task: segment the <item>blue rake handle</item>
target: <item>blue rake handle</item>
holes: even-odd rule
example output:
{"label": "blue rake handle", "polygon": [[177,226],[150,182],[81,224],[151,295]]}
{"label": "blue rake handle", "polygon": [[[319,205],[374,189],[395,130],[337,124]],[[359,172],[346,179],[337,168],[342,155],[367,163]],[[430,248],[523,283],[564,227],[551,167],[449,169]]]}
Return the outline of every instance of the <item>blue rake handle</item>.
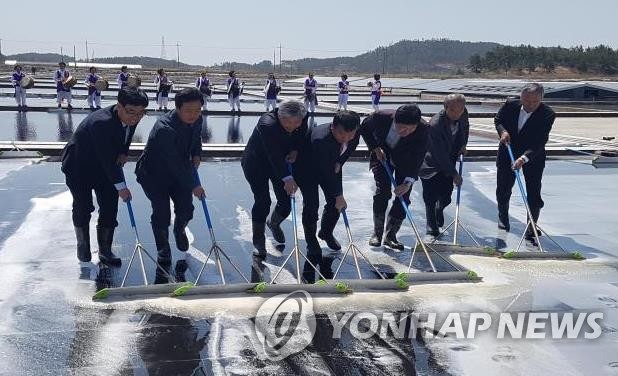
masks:
{"label": "blue rake handle", "polygon": [[[462,176],[463,170],[463,154],[460,154],[459,159],[459,165],[458,172],[460,176]],[[456,201],[456,205],[459,206],[460,202],[461,190],[461,186],[460,184],[457,188]]]}
{"label": "blue rake handle", "polygon": [[[430,257],[425,244],[422,240],[414,222],[411,213],[402,196],[398,196],[399,201],[401,204],[406,214],[406,216],[412,227],[418,243],[420,243],[423,250],[431,267],[433,272],[437,272],[434,264]],[[389,177],[394,188],[397,186],[395,179],[392,173],[391,169],[385,161],[381,162],[385,169]],[[416,251],[416,245],[412,251],[412,252]],[[442,259],[443,257],[439,253],[438,254]]]}
{"label": "blue rake handle", "polygon": [[[527,213],[530,222],[527,224],[532,227],[533,233],[538,245],[540,250],[543,251],[539,238],[537,228],[533,218],[532,219],[532,214],[529,206],[527,198],[527,194],[524,188],[524,186],[521,180],[521,175],[519,169],[515,169],[514,172],[522,197]],[[512,164],[514,164],[515,160],[513,152],[510,144],[506,144],[508,153]]]}
{"label": "blue rake handle", "polygon": [[[205,198],[206,197],[201,197],[200,199],[204,213],[206,218],[207,225],[209,229],[210,230],[214,229],[213,228],[209,212]],[[201,186],[201,183],[200,178],[198,172],[196,168],[193,169],[194,178],[197,183],[197,184]]]}
{"label": "blue rake handle", "polygon": [[[514,172],[521,193],[527,207],[527,195],[522,182],[521,180],[520,173],[519,169],[515,169]],[[512,164],[514,164],[515,160],[513,152],[510,144],[506,144],[508,153]]]}
{"label": "blue rake handle", "polygon": [[[413,222],[411,213],[402,196],[398,196],[399,201],[401,204],[403,208],[407,218],[410,222],[412,224]],[[395,179],[392,173],[392,171],[387,162],[381,162],[385,169],[387,173],[394,188],[397,186]]]}
{"label": "blue rake handle", "polygon": [[349,229],[350,227],[350,226],[346,211],[344,208],[341,212],[343,217],[344,223],[346,228]]}
{"label": "blue rake handle", "polygon": [[[130,199],[126,203],[131,225],[135,230],[136,228],[136,223],[132,206]],[[122,179],[122,180],[126,185],[126,181],[122,167],[119,168],[119,169]]]}

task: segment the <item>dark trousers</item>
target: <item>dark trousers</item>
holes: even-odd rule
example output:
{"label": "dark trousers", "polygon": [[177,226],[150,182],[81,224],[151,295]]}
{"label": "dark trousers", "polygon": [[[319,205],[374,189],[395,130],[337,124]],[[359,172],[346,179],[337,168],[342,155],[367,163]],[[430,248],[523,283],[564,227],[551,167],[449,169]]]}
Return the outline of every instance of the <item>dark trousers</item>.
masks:
{"label": "dark trousers", "polygon": [[186,223],[190,221],[193,217],[194,207],[192,203],[192,191],[188,188],[175,183],[160,180],[138,179],[146,195],[151,202],[152,209],[151,222],[153,228],[165,228],[169,227],[171,219],[170,198],[174,205],[175,221]]}
{"label": "dark trousers", "polygon": [[93,204],[92,191],[94,190],[99,210],[98,227],[107,228],[115,228],[118,224],[117,220],[118,204],[118,193],[113,184],[104,178],[89,176],[85,174],[81,174],[77,177],[66,175],[66,183],[73,197],[72,212],[72,219],[75,227],[83,227],[88,225],[91,218],[91,214],[95,209]]}
{"label": "dark trousers", "polygon": [[437,203],[439,208],[444,209],[451,203],[451,198],[453,190],[453,177],[445,175],[443,172],[439,172],[429,179],[421,179],[423,190],[423,199],[426,205],[435,208]]}
{"label": "dark trousers", "polygon": [[[528,203],[531,208],[542,208],[544,203],[541,197],[542,177],[545,165],[545,159],[539,159],[522,166]],[[507,209],[515,180],[515,175],[511,167],[510,160],[499,159],[497,165],[497,182],[496,197],[499,206],[504,205]]]}
{"label": "dark trousers", "polygon": [[325,198],[325,203],[321,221],[321,231],[327,234],[332,234],[340,215],[339,211],[335,207],[336,198],[335,194],[324,189],[324,186],[311,177],[295,175],[295,179],[303,196],[303,203],[302,222],[305,227],[309,224],[314,224],[318,221],[319,199],[319,193],[318,188],[321,188]]}
{"label": "dark trousers", "polygon": [[[392,190],[392,183],[386,172],[385,168],[379,162],[371,165],[371,170],[373,173],[376,184],[376,189],[373,198],[373,209],[374,217],[378,216],[383,218],[386,212],[388,205],[388,201],[393,197]],[[400,221],[405,219],[406,215],[399,201],[399,198],[395,197],[390,211],[389,212],[389,217]],[[405,179],[405,176],[399,176],[395,171],[395,180],[397,185],[402,184]],[[402,196],[407,206],[410,204],[410,199],[411,189]]]}
{"label": "dark trousers", "polygon": [[275,209],[282,218],[286,218],[290,214],[291,208],[290,198],[284,189],[284,184],[282,180],[274,176],[270,171],[270,166],[254,166],[242,162],[242,166],[245,177],[249,184],[254,197],[254,203],[252,209],[252,221],[260,223],[265,223],[269,213],[272,202],[270,196],[269,181],[271,182],[277,201]]}

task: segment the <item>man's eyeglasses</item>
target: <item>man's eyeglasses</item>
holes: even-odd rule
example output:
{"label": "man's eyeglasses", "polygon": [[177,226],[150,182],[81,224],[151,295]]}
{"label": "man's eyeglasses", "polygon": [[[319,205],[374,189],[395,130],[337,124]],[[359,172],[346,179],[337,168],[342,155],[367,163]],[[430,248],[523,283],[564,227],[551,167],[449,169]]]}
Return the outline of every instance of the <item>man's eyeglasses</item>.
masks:
{"label": "man's eyeglasses", "polygon": [[146,110],[137,111],[133,110],[129,110],[125,109],[125,113],[129,116],[136,117],[142,117],[146,114]]}

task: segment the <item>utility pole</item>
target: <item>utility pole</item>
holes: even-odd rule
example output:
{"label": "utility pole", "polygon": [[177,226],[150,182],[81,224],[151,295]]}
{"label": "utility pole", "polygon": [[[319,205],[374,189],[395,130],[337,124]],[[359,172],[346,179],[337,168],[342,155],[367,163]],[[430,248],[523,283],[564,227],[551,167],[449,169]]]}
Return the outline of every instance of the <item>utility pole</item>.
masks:
{"label": "utility pole", "polygon": [[277,48],[273,49],[273,74],[275,73],[276,67],[276,49]]}
{"label": "utility pole", "polygon": [[86,39],[85,44],[86,58],[86,62],[90,62],[89,55],[88,46],[88,42]]}
{"label": "utility pole", "polygon": [[162,36],[161,41],[161,47],[160,58],[162,59],[166,59],[166,54],[165,43],[164,36]]}
{"label": "utility pole", "polygon": [[62,45],[60,48],[61,61],[62,60],[64,60],[63,49]]}
{"label": "utility pole", "polygon": [[176,43],[177,53],[177,68],[179,68],[180,59],[179,50],[179,42]]}
{"label": "utility pole", "polygon": [[0,37],[0,56],[2,56],[2,40]]}
{"label": "utility pole", "polygon": [[280,42],[279,49],[279,67],[280,75],[282,72],[282,47]]}
{"label": "utility pole", "polygon": [[382,74],[385,74],[386,65],[387,53],[387,49],[385,46],[383,53],[382,71]]}
{"label": "utility pole", "polygon": [[76,69],[77,65],[76,52],[76,48],[74,44],[73,48],[74,58],[74,66]]}

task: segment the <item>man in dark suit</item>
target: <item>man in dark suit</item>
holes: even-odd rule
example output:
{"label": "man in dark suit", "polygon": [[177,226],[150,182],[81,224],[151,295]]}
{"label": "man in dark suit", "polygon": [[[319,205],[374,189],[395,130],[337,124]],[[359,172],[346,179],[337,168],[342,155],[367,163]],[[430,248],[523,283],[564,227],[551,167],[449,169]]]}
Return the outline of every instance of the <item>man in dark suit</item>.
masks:
{"label": "man in dark suit", "polygon": [[99,214],[97,228],[97,237],[99,249],[99,258],[102,263],[114,266],[121,266],[121,260],[112,253],[112,246],[114,231],[117,225],[118,197],[126,201],[131,200],[131,193],[127,187],[120,169],[126,161],[130,144],[137,125],[143,116],[148,105],[148,97],[143,90],[132,88],[124,88],[119,91],[117,104],[94,112],[84,119],[73,134],[62,153],[62,171],[66,177],[66,183],[73,197],[72,217],[77,240],[77,256],[80,262],[89,262],[91,258],[89,224],[94,207],[92,197],[93,189],[99,206]]}
{"label": "man in dark suit", "polygon": [[[376,183],[376,189],[373,199],[374,232],[369,242],[370,246],[380,246],[382,242],[386,210],[391,196],[391,182],[382,163],[388,163],[394,171],[397,186],[394,190],[395,195],[403,197],[408,206],[410,202],[409,197],[413,184],[418,178],[418,173],[427,149],[429,126],[421,117],[421,112],[417,105],[413,104],[400,106],[396,111],[378,111],[368,116],[361,125],[360,132],[371,153],[370,164]],[[390,248],[402,250],[404,245],[396,239],[396,235],[406,215],[396,197],[389,213],[384,244]]]}
{"label": "man in dark suit", "polygon": [[[168,268],[172,262],[168,228],[170,224],[170,200],[173,201],[175,214],[173,232],[178,250],[182,252],[183,258],[190,245],[184,229],[193,216],[192,194],[198,198],[206,196],[204,190],[195,179],[193,169],[199,167],[202,148],[201,139],[203,95],[195,88],[186,88],[175,95],[175,110],[161,116],[154,125],[150,133],[144,150],[137,163],[135,171],[137,178],[152,206],[151,224],[158,252],[158,263],[163,267]],[[186,259],[182,258],[176,264],[176,275],[182,275],[187,269]]]}
{"label": "man in dark suit", "polygon": [[[543,85],[536,83],[530,83],[523,87],[519,100],[508,100],[499,110],[494,121],[500,140],[497,158],[497,186],[496,193],[499,215],[499,228],[509,231],[510,227],[508,214],[509,202],[515,178],[513,169],[522,169],[524,175],[528,202],[533,219],[536,223],[544,203],[541,197],[541,183],[546,157],[545,147],[555,118],[555,113],[550,107],[542,102],[544,92]],[[512,165],[507,149],[506,144],[511,145],[516,160]],[[525,236],[529,239],[533,239],[533,231],[530,226]]]}
{"label": "man in dark suit", "polygon": [[430,123],[429,146],[419,173],[423,188],[423,198],[425,203],[427,228],[426,233],[433,236],[439,236],[439,228],[444,225],[444,218],[443,211],[451,202],[451,197],[454,185],[460,186],[463,182],[456,167],[456,161],[459,155],[464,153],[469,135],[469,126],[468,115],[465,104],[465,97],[461,94],[449,94],[444,101],[444,109],[432,117]]}
{"label": "man in dark suit", "polygon": [[[298,188],[294,178],[288,169],[287,163],[294,163],[307,130],[306,108],[302,103],[294,101],[288,101],[282,103],[278,108],[261,116],[244,150],[241,163],[245,177],[249,184],[254,197],[254,203],[252,209],[252,240],[255,248],[254,255],[261,257],[266,257],[265,238],[265,227],[267,223],[275,240],[280,243],[285,243],[285,236],[280,227],[281,222],[291,213],[291,207],[290,196],[294,194]],[[271,204],[269,180],[273,187],[277,202],[268,222],[266,222],[270,209]]]}
{"label": "man in dark suit", "polygon": [[[299,152],[294,173],[303,197],[303,212],[302,219],[305,237],[307,244],[307,257],[315,266],[319,265],[321,274],[328,279],[332,277],[331,265],[333,258],[322,258],[321,250],[316,236],[319,202],[319,195],[318,186],[322,189],[326,202],[321,220],[321,227],[318,236],[325,241],[332,250],[340,250],[341,246],[334,236],[333,232],[340,215],[340,211],[346,208],[347,204],[343,194],[342,177],[342,168],[344,164],[357,147],[359,140],[358,128],[360,124],[360,116],[352,111],[340,111],[334,117],[332,123],[324,124],[308,129],[303,147]],[[303,275],[305,280],[309,283],[315,282],[315,272],[308,263],[305,263]]]}

